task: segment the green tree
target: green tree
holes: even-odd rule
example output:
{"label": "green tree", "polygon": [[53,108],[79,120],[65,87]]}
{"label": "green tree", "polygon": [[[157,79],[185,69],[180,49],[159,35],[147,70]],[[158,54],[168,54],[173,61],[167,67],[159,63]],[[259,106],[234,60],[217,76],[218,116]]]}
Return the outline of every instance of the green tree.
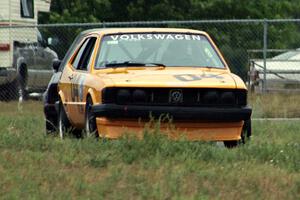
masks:
{"label": "green tree", "polygon": [[63,0],[52,0],[51,12],[49,18],[45,17],[41,19],[40,23],[51,23],[82,22],[120,21],[160,20],[178,20],[201,19],[243,19],[248,18],[257,19],[270,18],[268,19],[285,18],[291,18],[300,17],[299,8],[300,10],[300,0],[263,0],[257,1],[251,0],[247,1],[233,0],[146,0]]}
{"label": "green tree", "polygon": [[[245,1],[237,0],[52,0],[51,12],[47,16],[43,15],[40,19],[40,23],[75,23],[98,22],[135,21],[186,20],[221,19],[261,19],[300,18],[300,0],[262,0],[258,1],[252,0]],[[201,23],[203,24],[174,25],[177,27],[184,27],[193,28],[206,31],[212,36],[225,55],[225,57],[235,72],[242,76],[246,76],[248,58],[247,50],[252,49],[262,49],[263,45],[263,23],[255,23],[231,24],[227,23],[221,24]],[[273,23],[268,25],[268,42],[269,48],[299,48],[300,44],[299,24],[295,23]],[[72,37],[62,38],[66,47],[80,29],[76,30],[72,29],[62,28],[51,32],[61,39],[64,35],[72,35]]]}

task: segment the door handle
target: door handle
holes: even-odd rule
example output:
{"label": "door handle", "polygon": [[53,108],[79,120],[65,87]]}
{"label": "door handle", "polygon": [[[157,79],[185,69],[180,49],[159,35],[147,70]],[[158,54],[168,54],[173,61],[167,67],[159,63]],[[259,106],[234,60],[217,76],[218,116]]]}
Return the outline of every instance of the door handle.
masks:
{"label": "door handle", "polygon": [[72,75],[68,76],[69,80],[71,81],[74,77],[73,73]]}

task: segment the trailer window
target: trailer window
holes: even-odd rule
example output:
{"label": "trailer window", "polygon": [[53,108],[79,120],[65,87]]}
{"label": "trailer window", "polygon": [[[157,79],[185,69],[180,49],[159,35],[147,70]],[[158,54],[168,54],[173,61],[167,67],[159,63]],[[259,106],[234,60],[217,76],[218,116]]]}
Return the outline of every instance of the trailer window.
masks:
{"label": "trailer window", "polygon": [[26,18],[34,18],[34,0],[21,0],[21,17]]}

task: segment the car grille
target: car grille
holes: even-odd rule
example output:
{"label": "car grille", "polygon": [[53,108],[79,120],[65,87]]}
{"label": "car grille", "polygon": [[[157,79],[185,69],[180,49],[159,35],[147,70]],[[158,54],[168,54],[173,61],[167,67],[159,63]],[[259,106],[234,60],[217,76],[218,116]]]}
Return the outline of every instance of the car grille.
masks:
{"label": "car grille", "polygon": [[237,89],[222,89],[200,88],[122,88],[112,87],[103,89],[102,94],[102,103],[113,103],[123,105],[155,105],[170,106],[174,105],[183,106],[217,106],[221,107],[228,106],[245,106],[247,103],[247,90]]}

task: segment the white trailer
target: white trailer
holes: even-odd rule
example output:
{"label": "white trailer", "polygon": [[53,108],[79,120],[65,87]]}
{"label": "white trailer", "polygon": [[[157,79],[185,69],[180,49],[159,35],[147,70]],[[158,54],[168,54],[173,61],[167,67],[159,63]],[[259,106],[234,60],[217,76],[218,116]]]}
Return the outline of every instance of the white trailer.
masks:
{"label": "white trailer", "polygon": [[[15,95],[16,91],[20,93],[20,89],[23,93],[27,90],[31,83],[37,82],[31,79],[31,77],[35,76],[30,73],[30,71],[39,69],[39,67],[43,69],[48,68],[48,71],[51,71],[51,66],[38,66],[40,64],[36,62],[37,56],[41,54],[45,57],[39,60],[50,60],[45,64],[49,65],[53,59],[57,57],[56,53],[49,49],[45,43],[41,45],[43,39],[39,38],[40,34],[38,29],[33,26],[38,24],[38,12],[49,12],[50,8],[51,0],[0,0],[0,86],[3,85],[7,86],[8,93]],[[0,88],[2,93],[6,89]],[[24,26],[31,26],[30,28]],[[42,72],[41,74],[46,74]]]}

